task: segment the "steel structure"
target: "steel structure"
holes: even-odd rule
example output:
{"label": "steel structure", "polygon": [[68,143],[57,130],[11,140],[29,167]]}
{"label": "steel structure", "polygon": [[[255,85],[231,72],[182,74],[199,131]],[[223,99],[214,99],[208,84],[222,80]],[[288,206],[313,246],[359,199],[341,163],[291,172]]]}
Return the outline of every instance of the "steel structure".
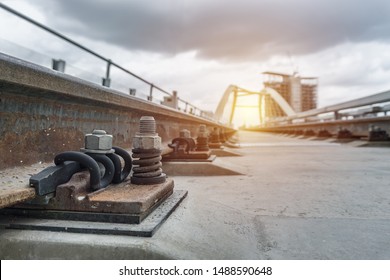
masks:
{"label": "steel structure", "polygon": [[389,110],[390,112],[390,90],[368,96],[344,102],[320,108],[294,114],[286,117],[282,117],[267,123],[267,126],[277,126],[291,123],[314,122],[322,122],[325,120],[340,120],[353,119],[367,117],[375,117],[381,114],[386,115]]}
{"label": "steel structure", "polygon": [[240,107],[237,103],[237,98],[241,97],[253,95],[258,95],[258,103],[256,107],[259,111],[260,124],[264,124],[265,120],[263,109],[264,99],[267,97],[271,98],[283,111],[287,116],[291,116],[295,114],[294,110],[291,107],[281,95],[275,90],[271,88],[265,87],[261,91],[257,92],[248,90],[234,85],[230,85],[225,91],[217,107],[215,114],[215,119],[220,122],[223,121],[225,110],[231,96],[233,96],[233,99],[231,111],[229,115],[229,125],[232,126],[232,124],[236,108]]}
{"label": "steel structure", "polygon": [[319,136],[325,131],[330,135],[338,135],[341,130],[348,130],[350,134],[353,138],[368,137],[370,138],[374,132],[382,131],[384,133],[390,132],[390,117],[388,113],[390,110],[390,91],[386,91],[376,94],[336,104],[313,110],[298,113],[285,117],[278,118],[267,122],[261,127],[254,129],[259,131],[280,132],[299,135],[309,135],[309,133]]}

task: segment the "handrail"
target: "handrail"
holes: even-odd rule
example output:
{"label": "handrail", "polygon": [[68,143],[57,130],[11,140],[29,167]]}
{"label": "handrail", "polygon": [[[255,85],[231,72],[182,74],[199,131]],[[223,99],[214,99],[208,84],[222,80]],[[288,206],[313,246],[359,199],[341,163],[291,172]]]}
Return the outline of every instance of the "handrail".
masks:
{"label": "handrail", "polygon": [[[134,73],[111,60],[71,39],[68,37],[46,26],[23,14],[5,5],[0,2],[0,7],[9,12],[21,18],[42,29],[54,35],[75,46],[100,59],[107,63],[106,77],[104,78],[109,79],[110,73],[110,67],[113,66],[134,77],[141,81],[150,86],[150,91],[149,95],[148,100],[152,101],[153,93],[153,88],[171,97],[174,95],[151,82]],[[195,106],[181,99],[178,99],[182,101],[187,105],[185,106],[190,105],[195,110],[193,111],[199,110],[201,118],[203,114],[203,111]]]}
{"label": "handrail", "polygon": [[7,11],[12,13],[17,16],[37,26],[68,42],[78,47],[95,56],[107,62],[111,61],[110,60],[91,50],[87,48],[73,40],[46,26],[21,13],[5,5],[0,2],[0,8],[2,8]]}

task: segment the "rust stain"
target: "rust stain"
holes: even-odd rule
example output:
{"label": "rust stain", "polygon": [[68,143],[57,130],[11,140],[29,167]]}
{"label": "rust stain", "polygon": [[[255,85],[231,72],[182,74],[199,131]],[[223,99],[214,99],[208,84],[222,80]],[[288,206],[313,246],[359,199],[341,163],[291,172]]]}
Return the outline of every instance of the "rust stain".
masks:
{"label": "rust stain", "polygon": [[[1,95],[0,102],[0,170],[17,166],[24,166],[39,162],[51,162],[56,154],[64,151],[77,150],[84,146],[84,135],[91,132],[95,129],[103,129],[114,136],[114,145],[126,148],[132,148],[132,138],[138,130],[140,116],[154,114],[157,122],[157,131],[165,144],[179,135],[179,131],[184,128],[189,129],[194,136],[200,123],[188,120],[186,115],[181,119],[168,113],[161,113],[158,107],[154,112],[142,110],[142,106],[138,109],[116,106],[110,102],[111,98],[119,98],[112,94],[106,93],[108,99],[104,102],[86,98],[64,96],[60,92],[26,88],[4,84],[0,86]],[[144,104],[134,100],[135,104]]]}
{"label": "rust stain", "polygon": [[150,200],[154,197],[158,197],[163,194],[169,191],[174,188],[167,188],[166,184],[146,185],[134,185],[129,182],[116,185],[112,185],[108,187],[102,192],[97,193],[89,195],[88,199],[95,202],[100,201],[125,202],[142,202]]}
{"label": "rust stain", "polygon": [[2,155],[0,161],[0,170],[11,167],[18,166],[27,165],[39,162],[46,162],[53,161],[55,155],[62,151],[75,150],[79,150],[84,144],[84,134],[72,128],[51,128],[37,131],[28,131],[22,134],[7,132],[1,140],[0,143],[0,154]]}
{"label": "rust stain", "polygon": [[60,185],[56,188],[56,196],[52,198],[48,204],[42,205],[24,204],[22,208],[61,210],[70,211],[80,211],[110,213],[135,214],[143,213],[161,201],[173,192],[174,184],[173,180],[168,178],[165,183],[156,185],[131,185],[129,181],[111,185],[106,188],[90,193],[89,184],[89,179],[90,175],[88,171],[83,171],[73,175],[67,183]]}

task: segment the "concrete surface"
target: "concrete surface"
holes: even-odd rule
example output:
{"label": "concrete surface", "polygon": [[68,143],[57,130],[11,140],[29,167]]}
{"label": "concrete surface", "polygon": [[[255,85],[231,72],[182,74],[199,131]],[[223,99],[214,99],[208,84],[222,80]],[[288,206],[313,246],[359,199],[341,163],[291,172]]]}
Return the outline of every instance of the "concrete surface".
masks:
{"label": "concrete surface", "polygon": [[242,157],[218,158],[213,164],[220,162],[232,169],[236,169],[246,175],[222,176],[174,176],[175,188],[188,190],[188,196],[152,238],[146,238],[32,231],[0,230],[0,258],[55,259],[62,258],[83,259],[160,259],[166,258],[183,259],[390,259],[390,148],[353,147],[349,145],[252,132],[240,132]]}

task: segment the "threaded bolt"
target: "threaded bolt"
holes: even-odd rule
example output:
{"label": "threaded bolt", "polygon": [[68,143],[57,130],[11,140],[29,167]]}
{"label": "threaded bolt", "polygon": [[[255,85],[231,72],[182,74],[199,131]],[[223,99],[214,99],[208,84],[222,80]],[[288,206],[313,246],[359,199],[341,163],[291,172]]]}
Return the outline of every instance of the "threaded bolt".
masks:
{"label": "threaded bolt", "polygon": [[206,125],[200,125],[199,127],[197,141],[196,147],[196,151],[209,151],[208,140],[208,133],[206,127]]}
{"label": "threaded bolt", "polygon": [[198,131],[198,137],[203,138],[207,138],[208,136],[208,132],[206,126],[207,125],[200,125]]}
{"label": "threaded bolt", "polygon": [[97,135],[106,135],[107,134],[105,130],[100,130],[97,129],[93,130],[92,134]]}
{"label": "threaded bolt", "polygon": [[140,185],[159,184],[166,182],[166,176],[163,172],[161,166],[161,139],[156,132],[156,122],[153,116],[141,116],[140,121],[139,130],[133,139],[133,148],[132,152],[133,162],[133,173],[131,177],[131,183]]}
{"label": "threaded bolt", "polygon": [[191,136],[190,131],[186,129],[184,129],[179,132],[179,137],[184,138],[190,138]]}
{"label": "threaded bolt", "polygon": [[156,124],[155,120],[153,116],[142,116],[140,119],[139,129],[139,133],[142,134],[156,134]]}
{"label": "threaded bolt", "polygon": [[220,143],[220,139],[219,135],[220,131],[219,133],[219,129],[218,127],[214,127],[214,128],[211,134],[210,141],[212,143]]}

